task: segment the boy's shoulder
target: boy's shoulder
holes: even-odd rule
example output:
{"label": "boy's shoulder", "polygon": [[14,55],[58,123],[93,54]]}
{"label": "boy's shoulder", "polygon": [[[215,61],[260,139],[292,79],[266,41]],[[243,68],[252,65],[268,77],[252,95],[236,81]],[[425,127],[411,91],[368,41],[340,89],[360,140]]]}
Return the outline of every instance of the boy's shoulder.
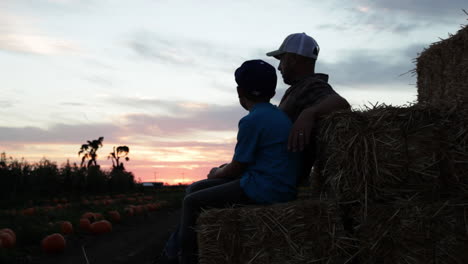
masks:
{"label": "boy's shoulder", "polygon": [[276,105],[268,104],[264,103],[255,107],[252,111],[241,119],[240,122],[246,122],[259,124],[266,123],[289,123],[291,122],[288,116],[280,109]]}

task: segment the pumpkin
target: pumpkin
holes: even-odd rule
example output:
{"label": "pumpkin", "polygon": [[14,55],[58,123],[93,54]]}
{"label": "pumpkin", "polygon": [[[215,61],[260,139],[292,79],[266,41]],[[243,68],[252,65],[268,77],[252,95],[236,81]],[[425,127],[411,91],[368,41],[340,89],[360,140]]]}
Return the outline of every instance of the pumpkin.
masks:
{"label": "pumpkin", "polygon": [[79,221],[79,225],[80,229],[84,230],[85,231],[91,231],[91,223],[89,219],[87,218],[81,218]]}
{"label": "pumpkin", "polygon": [[31,208],[33,207],[25,209],[22,212],[23,215],[28,216],[33,216],[35,213],[35,208]]}
{"label": "pumpkin", "polygon": [[103,220],[104,218],[102,214],[100,213],[94,213],[95,219],[98,220]]}
{"label": "pumpkin", "polygon": [[2,244],[2,247],[6,248],[10,248],[14,247],[16,240],[14,236],[9,233],[5,232],[0,232],[0,240]]}
{"label": "pumpkin", "polygon": [[65,235],[73,233],[73,225],[68,221],[64,221],[60,222],[60,227],[61,233]]}
{"label": "pumpkin", "polygon": [[135,209],[135,214],[138,215],[139,215],[143,214],[143,210],[144,211],[142,206],[138,205],[139,206],[135,206],[134,211]]}
{"label": "pumpkin", "polygon": [[130,208],[128,207],[124,209],[125,214],[128,216],[132,216],[134,215],[134,211],[133,208]]}
{"label": "pumpkin", "polygon": [[94,221],[96,218],[94,213],[90,212],[88,212],[84,213],[81,217],[81,218],[85,218],[91,221]]}
{"label": "pumpkin", "polygon": [[54,233],[54,234],[48,236],[44,238],[41,242],[41,246],[43,251],[47,253],[52,254],[63,252],[64,248],[65,250],[66,243],[65,239],[62,235],[58,233]]}
{"label": "pumpkin", "polygon": [[91,232],[94,234],[99,234],[108,233],[112,231],[112,225],[109,221],[105,220],[100,220],[102,221],[93,222],[95,223],[91,224]]}
{"label": "pumpkin", "polygon": [[16,235],[14,231],[12,229],[8,228],[3,228],[5,229],[0,229],[0,233],[3,232],[9,233],[14,239],[15,243],[16,241]]}
{"label": "pumpkin", "polygon": [[110,218],[111,221],[116,223],[120,222],[121,218],[120,213],[117,211],[109,211],[108,214]]}

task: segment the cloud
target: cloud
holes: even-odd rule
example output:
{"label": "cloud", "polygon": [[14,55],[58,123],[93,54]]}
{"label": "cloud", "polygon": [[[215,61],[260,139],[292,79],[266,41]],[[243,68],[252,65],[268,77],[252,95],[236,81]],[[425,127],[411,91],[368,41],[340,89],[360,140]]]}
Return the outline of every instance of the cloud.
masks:
{"label": "cloud", "polygon": [[413,61],[423,49],[424,45],[420,44],[415,44],[401,50],[388,50],[379,52],[364,50],[351,50],[340,56],[342,59],[333,63],[318,60],[316,71],[330,74],[330,82],[332,83],[354,87],[367,87],[371,86],[377,89],[387,89],[388,85],[397,84],[401,84],[402,89],[408,89],[408,84],[415,83],[415,79],[409,72],[415,68]]}
{"label": "cloud", "polygon": [[166,116],[143,114],[130,114],[125,116],[126,122],[132,130],[138,129],[138,131],[149,134],[172,135],[177,135],[186,134],[197,131],[236,131],[238,122],[241,117],[247,113],[239,106],[226,106],[210,105],[208,107],[186,111],[182,116]]}
{"label": "cloud", "polygon": [[414,31],[444,24],[458,24],[463,23],[464,14],[461,9],[467,9],[468,7],[465,0],[438,1],[440,0],[415,0],[411,1],[403,0],[390,1],[386,0],[365,0],[349,1],[339,0],[334,3],[335,6],[339,6],[348,11],[344,16],[340,15],[334,23],[325,23],[318,26],[319,29],[342,31],[360,31],[389,32],[406,35]]}
{"label": "cloud", "polygon": [[229,53],[227,50],[233,50],[222,45],[216,45],[208,42],[204,42],[191,39],[186,39],[169,36],[163,36],[150,32],[145,31],[135,34],[128,43],[129,48],[142,58],[148,60],[159,63],[180,67],[189,67],[194,69],[226,72],[231,74],[236,65],[244,59],[236,54]]}
{"label": "cloud", "polygon": [[46,55],[69,54],[77,53],[81,51],[81,49],[77,44],[70,41],[48,36],[37,27],[37,21],[32,18],[13,14],[0,9],[0,50],[30,54]]}
{"label": "cloud", "polygon": [[[153,104],[157,104],[167,111],[163,114],[151,114],[141,113],[125,114],[120,117],[121,122],[108,123],[86,124],[55,124],[46,129],[37,127],[0,127],[0,141],[9,142],[45,142],[49,143],[74,142],[79,142],[86,140],[103,136],[109,141],[119,141],[122,137],[131,140],[143,136],[149,137],[145,140],[155,140],[150,137],[169,138],[175,136],[187,135],[188,136],[195,132],[205,131],[209,132],[216,131],[236,131],[239,119],[247,113],[240,105],[217,105],[203,104],[192,102],[176,102],[153,99],[118,98],[110,101],[116,104],[120,104],[124,102],[128,105],[140,105],[144,109]],[[70,102],[65,102],[65,104],[70,104],[74,105],[76,103]]]}
{"label": "cloud", "polygon": [[119,131],[119,127],[109,124],[96,124],[76,125],[56,124],[47,129],[44,129],[36,127],[0,127],[0,141],[11,142],[28,142],[57,143],[62,143],[81,142],[87,140],[104,136],[107,138],[116,139]]}
{"label": "cloud", "polygon": [[60,103],[60,105],[65,106],[71,106],[76,107],[74,106],[80,107],[85,106],[87,105],[83,103],[73,102],[62,102],[64,103]]}
{"label": "cloud", "polygon": [[406,0],[395,0],[391,1],[385,0],[361,0],[360,2],[364,3],[368,6],[385,10],[395,11],[404,13],[408,13],[413,15],[424,16],[434,18],[439,20],[450,19],[454,19],[446,16],[451,15],[461,14],[462,10],[468,8],[468,3],[464,0],[452,0],[448,1],[432,0],[414,0],[410,1]]}
{"label": "cloud", "polygon": [[88,76],[81,78],[89,82],[96,84],[100,86],[108,87],[113,86],[113,81],[106,77],[96,74]]}
{"label": "cloud", "polygon": [[0,108],[9,108],[14,106],[14,102],[10,100],[0,99]]}

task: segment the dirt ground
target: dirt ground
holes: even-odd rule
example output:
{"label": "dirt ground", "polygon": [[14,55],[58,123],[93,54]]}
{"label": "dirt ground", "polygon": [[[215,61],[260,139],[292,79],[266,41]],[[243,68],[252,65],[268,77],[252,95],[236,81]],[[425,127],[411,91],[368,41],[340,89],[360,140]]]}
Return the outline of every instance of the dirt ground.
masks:
{"label": "dirt ground", "polygon": [[[38,264],[124,264],[154,264],[161,252],[170,234],[175,230],[180,218],[180,209],[175,209],[167,208],[160,211],[150,213],[146,216],[138,216],[118,225],[114,225],[113,232],[99,236],[88,235],[76,236],[70,237],[67,241],[67,248],[62,254],[55,256],[42,255],[33,259],[31,263]],[[86,262],[83,250],[84,249],[89,262]]]}

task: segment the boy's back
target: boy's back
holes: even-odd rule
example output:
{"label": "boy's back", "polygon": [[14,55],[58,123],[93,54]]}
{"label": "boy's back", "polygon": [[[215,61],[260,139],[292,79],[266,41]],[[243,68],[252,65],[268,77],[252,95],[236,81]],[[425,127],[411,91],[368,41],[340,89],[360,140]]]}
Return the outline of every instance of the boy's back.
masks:
{"label": "boy's back", "polygon": [[243,163],[247,163],[248,167],[241,177],[241,186],[247,195],[252,199],[260,203],[265,203],[284,202],[292,200],[296,197],[296,181],[300,166],[300,154],[287,151],[287,145],[289,133],[292,123],[285,113],[272,104],[264,102],[255,104],[250,110],[249,114],[240,120],[236,146],[233,160]]}

